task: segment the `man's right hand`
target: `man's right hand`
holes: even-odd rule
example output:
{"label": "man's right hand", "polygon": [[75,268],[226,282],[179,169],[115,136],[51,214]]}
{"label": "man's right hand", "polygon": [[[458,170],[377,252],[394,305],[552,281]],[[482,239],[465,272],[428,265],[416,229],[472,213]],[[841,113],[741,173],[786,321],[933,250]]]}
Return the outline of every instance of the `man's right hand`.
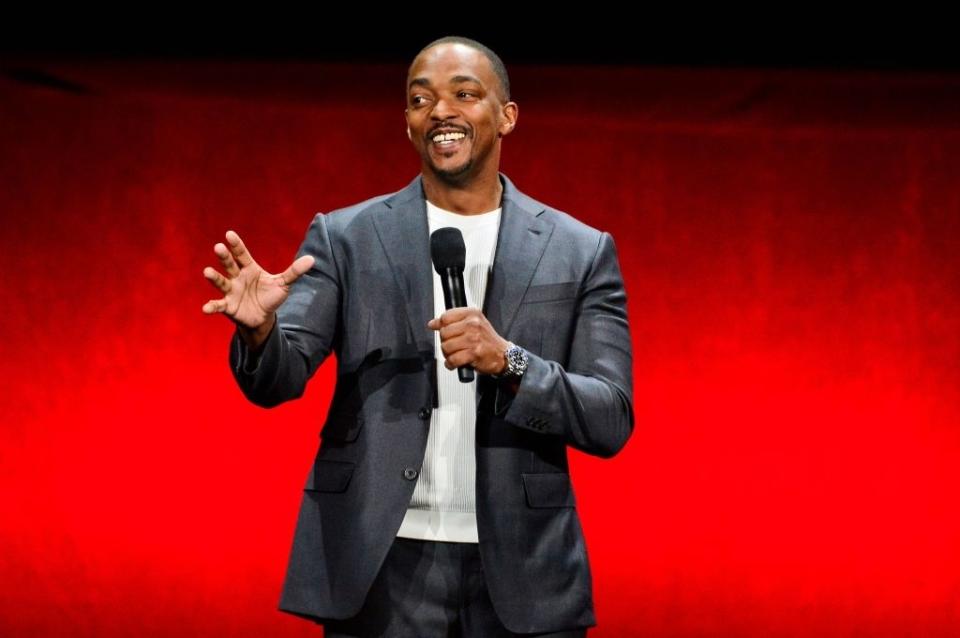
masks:
{"label": "man's right hand", "polygon": [[257,350],[267,338],[276,320],[275,312],[286,298],[293,283],[313,266],[314,258],[309,255],[300,256],[281,274],[269,274],[255,262],[237,233],[231,230],[226,232],[227,245],[218,242],[214,247],[214,251],[226,273],[226,277],[212,267],[205,267],[203,273],[205,278],[225,296],[220,299],[211,299],[201,308],[205,314],[223,313],[236,323],[242,337],[251,349]]}

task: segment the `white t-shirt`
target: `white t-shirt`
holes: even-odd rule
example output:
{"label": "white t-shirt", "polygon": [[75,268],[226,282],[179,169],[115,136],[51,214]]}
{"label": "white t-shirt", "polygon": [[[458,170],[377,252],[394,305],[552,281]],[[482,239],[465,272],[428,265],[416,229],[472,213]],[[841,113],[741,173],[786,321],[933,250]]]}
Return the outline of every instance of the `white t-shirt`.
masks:
{"label": "white t-shirt", "polygon": [[[461,384],[456,370],[447,370],[443,363],[439,334],[435,332],[439,408],[432,411],[424,462],[408,509],[397,535],[402,537],[446,542],[478,542],[475,501],[476,466],[475,445],[476,410],[476,381]],[[501,209],[475,215],[461,215],[441,209],[427,202],[429,232],[445,227],[456,227],[463,233],[466,250],[464,285],[468,306],[482,308],[487,284],[495,253]],[[446,311],[440,277],[434,269],[434,318]]]}

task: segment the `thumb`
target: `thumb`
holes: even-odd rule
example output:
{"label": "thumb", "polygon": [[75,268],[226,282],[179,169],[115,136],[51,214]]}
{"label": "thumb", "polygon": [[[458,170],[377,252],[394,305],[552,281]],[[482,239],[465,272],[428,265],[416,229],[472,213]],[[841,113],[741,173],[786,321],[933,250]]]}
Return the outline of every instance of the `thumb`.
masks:
{"label": "thumb", "polygon": [[315,258],[311,255],[303,255],[295,260],[281,275],[282,280],[285,285],[290,285],[311,268],[315,262]]}

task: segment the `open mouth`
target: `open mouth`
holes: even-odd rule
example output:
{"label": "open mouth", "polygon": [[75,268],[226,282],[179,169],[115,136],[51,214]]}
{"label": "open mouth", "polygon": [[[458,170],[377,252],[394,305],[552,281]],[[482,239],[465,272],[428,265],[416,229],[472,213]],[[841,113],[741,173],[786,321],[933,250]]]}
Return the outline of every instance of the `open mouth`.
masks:
{"label": "open mouth", "polygon": [[431,142],[438,148],[442,150],[455,148],[462,140],[466,138],[466,134],[461,131],[446,131],[444,132],[435,132],[430,138]]}

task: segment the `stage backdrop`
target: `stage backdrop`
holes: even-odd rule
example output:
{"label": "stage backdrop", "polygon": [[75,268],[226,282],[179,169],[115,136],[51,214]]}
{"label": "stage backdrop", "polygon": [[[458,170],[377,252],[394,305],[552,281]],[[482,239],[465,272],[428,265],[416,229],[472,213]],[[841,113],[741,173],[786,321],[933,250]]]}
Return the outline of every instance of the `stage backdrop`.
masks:
{"label": "stage backdrop", "polygon": [[[607,461],[571,452],[575,487],[593,565],[598,637],[949,636],[960,624],[960,76],[830,72],[585,68],[517,68],[514,75],[519,127],[505,142],[503,169],[521,189],[614,235],[625,275],[634,351],[636,429],[624,452]],[[317,626],[275,611],[301,493],[330,396],[335,362],[324,364],[302,399],[266,411],[247,402],[235,385],[226,362],[232,323],[200,312],[214,291],[201,274],[227,229],[239,231],[259,263],[276,272],[289,265],[313,215],[403,187],[419,169],[404,128],[404,68],[255,63],[5,60],[0,85],[0,269],[4,302],[0,314],[0,634],[7,636],[317,636]]]}

